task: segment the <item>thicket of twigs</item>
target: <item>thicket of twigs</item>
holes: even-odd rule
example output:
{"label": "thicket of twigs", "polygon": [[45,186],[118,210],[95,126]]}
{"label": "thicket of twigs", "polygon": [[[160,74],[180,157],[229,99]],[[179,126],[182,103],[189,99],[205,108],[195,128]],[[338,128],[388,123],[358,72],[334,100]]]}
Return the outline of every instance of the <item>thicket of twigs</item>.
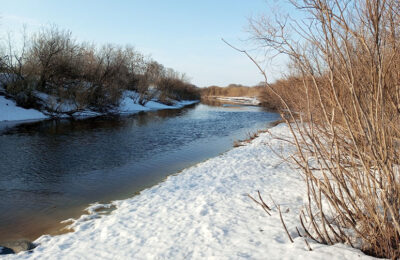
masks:
{"label": "thicket of twigs", "polygon": [[71,32],[52,26],[43,29],[31,36],[24,33],[22,45],[15,42],[10,38],[1,40],[0,51],[0,68],[2,84],[5,88],[7,94],[14,98],[19,105],[30,108],[37,106],[37,98],[33,93],[37,91],[54,96],[59,100],[67,100],[76,104],[78,110],[88,108],[99,111],[106,111],[118,105],[123,91],[128,90],[136,91],[139,95],[137,102],[144,104],[156,96],[161,97],[162,101],[168,103],[172,99],[178,100],[183,99],[200,99],[200,94],[198,88],[191,84],[185,75],[167,68],[130,47],[124,47],[108,44],[100,47],[86,43],[80,43],[73,38]]}
{"label": "thicket of twigs", "polygon": [[[254,39],[275,54],[283,54],[290,57],[293,76],[272,85],[266,83],[268,99],[280,101],[276,105],[288,115],[298,153],[291,158],[302,170],[308,190],[309,201],[300,216],[304,233],[310,238],[324,244],[345,243],[358,248],[369,254],[380,257],[400,258],[400,170],[399,166],[400,132],[400,2],[393,0],[359,0],[355,1],[315,0],[292,0],[293,4],[305,19],[299,21],[283,15],[272,19],[264,17],[251,20],[251,26]],[[295,117],[292,111],[299,112]]]}

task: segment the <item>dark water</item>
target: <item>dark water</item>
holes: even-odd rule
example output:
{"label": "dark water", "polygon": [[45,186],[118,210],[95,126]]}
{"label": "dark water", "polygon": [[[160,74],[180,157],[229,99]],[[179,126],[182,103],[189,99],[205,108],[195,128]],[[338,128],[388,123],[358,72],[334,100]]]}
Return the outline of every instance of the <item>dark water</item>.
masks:
{"label": "dark water", "polygon": [[178,110],[166,110],[146,113],[124,117],[100,118],[73,121],[69,120],[47,121],[21,125],[5,130],[0,130],[0,241],[24,238],[34,239],[44,233],[55,233],[60,227],[59,221],[72,217],[78,217],[89,204],[97,201],[103,202],[130,197],[142,189],[155,185],[167,176],[180,170],[230,149],[235,140],[244,138],[250,133],[268,126],[268,123],[278,119],[278,115],[266,112],[257,107],[214,107],[202,104]]}

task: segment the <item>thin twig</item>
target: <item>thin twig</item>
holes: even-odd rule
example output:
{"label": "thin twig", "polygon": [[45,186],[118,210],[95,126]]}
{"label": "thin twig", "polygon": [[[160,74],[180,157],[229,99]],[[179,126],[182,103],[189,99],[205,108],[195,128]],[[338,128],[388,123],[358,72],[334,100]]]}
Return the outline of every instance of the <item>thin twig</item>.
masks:
{"label": "thin twig", "polygon": [[271,209],[263,200],[261,196],[260,191],[257,191],[258,193],[259,198],[262,203],[267,209],[271,211]]}
{"label": "thin twig", "polygon": [[267,206],[262,203],[261,203],[255,199],[249,194],[246,195],[256,203],[261,206],[268,215],[271,216],[271,213],[268,211],[269,209]]}
{"label": "thin twig", "polygon": [[309,244],[306,238],[304,236],[304,240],[307,246],[309,251],[312,251],[312,249]]}
{"label": "thin twig", "polygon": [[293,244],[294,242],[289,232],[288,231],[287,227],[283,219],[282,214],[280,209],[280,205],[277,205],[273,199],[272,200],[272,196],[271,199],[275,206],[278,210],[280,217],[281,222],[284,228],[289,239]]}
{"label": "thin twig", "polygon": [[293,244],[294,242],[290,234],[289,233],[285,223],[283,219],[282,215],[279,204],[277,207],[279,212],[280,218],[280,219],[285,230],[287,235],[288,235],[289,239]]}

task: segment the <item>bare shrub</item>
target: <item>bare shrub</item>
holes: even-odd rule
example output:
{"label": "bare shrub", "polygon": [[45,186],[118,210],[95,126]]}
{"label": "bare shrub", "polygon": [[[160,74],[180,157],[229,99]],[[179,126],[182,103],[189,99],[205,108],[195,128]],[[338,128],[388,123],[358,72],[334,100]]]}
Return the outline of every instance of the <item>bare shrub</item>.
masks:
{"label": "bare shrub", "polygon": [[[301,23],[285,15],[272,21],[265,16],[250,21],[254,39],[277,54],[283,54],[289,56],[296,71],[294,85],[289,80],[272,85],[266,83],[268,95],[274,95],[281,103],[280,107],[288,111],[293,123],[289,124],[299,153],[291,158],[302,169],[307,185],[309,202],[300,217],[306,234],[320,243],[331,244],[342,242],[361,249],[366,253],[381,257],[400,258],[400,170],[399,166],[400,128],[400,88],[399,65],[400,57],[398,32],[400,28],[399,2],[390,0],[384,1],[377,0],[353,1],[304,0],[291,2],[305,17]],[[293,110],[300,112],[299,117],[294,117]]]}
{"label": "bare shrub", "polygon": [[189,83],[187,83],[181,80],[176,78],[165,77],[160,79],[157,83],[157,88],[160,92],[159,100],[167,104],[170,102],[167,100],[193,100],[200,99],[200,94],[197,88]]}
{"label": "bare shrub", "polygon": [[159,97],[160,101],[166,104],[171,103],[171,100],[200,100],[200,93],[199,89],[190,83],[185,74],[182,74],[170,68],[166,68],[162,76],[160,77],[156,83],[156,87],[159,92]]}
{"label": "bare shrub", "polygon": [[[306,104],[306,94],[303,87],[303,80],[299,77],[292,76],[285,79],[278,80],[270,85],[271,89],[263,87],[260,93],[259,98],[261,102],[261,105],[271,110],[277,111],[281,111],[285,109],[284,105],[276,96],[275,92],[279,93],[284,100],[286,101],[289,108],[295,111],[299,111],[302,110],[302,104]],[[303,96],[303,100],[299,100],[302,98]]]}
{"label": "bare shrub", "polygon": [[38,89],[47,92],[51,92],[52,86],[65,78],[69,78],[76,73],[79,68],[75,67],[74,59],[77,59],[79,45],[71,38],[71,32],[58,29],[57,27],[53,26],[42,30],[33,36],[30,49],[27,55],[27,61],[25,67],[25,73],[36,75],[38,78]]}
{"label": "bare shrub", "polygon": [[97,52],[93,51],[94,55],[91,67],[85,76],[90,83],[88,89],[89,92],[88,97],[89,97],[88,102],[93,109],[104,111],[109,109],[118,105],[122,94],[122,91],[126,89],[129,83],[128,57],[125,52],[121,47],[110,45],[104,45]]}

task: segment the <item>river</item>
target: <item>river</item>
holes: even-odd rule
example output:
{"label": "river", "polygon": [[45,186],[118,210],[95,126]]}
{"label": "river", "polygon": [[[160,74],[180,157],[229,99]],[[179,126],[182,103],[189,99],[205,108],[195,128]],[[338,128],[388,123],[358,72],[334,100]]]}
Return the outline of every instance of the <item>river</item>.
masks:
{"label": "river", "polygon": [[98,202],[106,203],[114,200],[132,197],[142,190],[157,184],[170,175],[231,149],[235,140],[242,139],[259,129],[265,129],[272,122],[279,119],[278,115],[253,106],[211,106],[203,104],[197,104],[181,109],[149,112],[128,116],[103,117],[80,120],[51,120],[19,125],[0,131],[0,242],[19,239],[27,239],[32,240],[45,233],[57,234],[62,226],[60,221],[83,214],[83,210],[91,203]]}

